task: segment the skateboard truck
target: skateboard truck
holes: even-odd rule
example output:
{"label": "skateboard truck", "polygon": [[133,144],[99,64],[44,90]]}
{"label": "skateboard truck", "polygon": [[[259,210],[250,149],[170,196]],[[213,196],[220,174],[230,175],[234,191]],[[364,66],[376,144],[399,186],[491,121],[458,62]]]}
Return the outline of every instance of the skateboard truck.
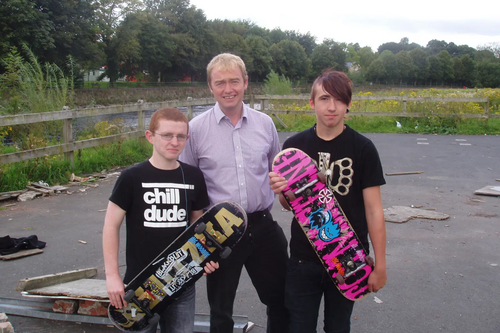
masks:
{"label": "skateboard truck", "polygon": [[[356,263],[355,261],[351,259],[344,263],[351,271],[348,275],[350,275],[355,272],[359,268],[363,266],[357,267]],[[337,279],[338,284],[344,284],[345,282],[345,277],[341,275],[343,274],[338,273],[335,277],[336,281]],[[365,258],[365,262],[368,266],[374,267],[374,261],[372,257],[370,256],[366,256]]]}
{"label": "skateboard truck", "polygon": [[128,290],[125,294],[123,299],[127,302],[131,302],[131,301],[136,304],[139,308],[139,309],[143,310],[149,319],[148,320],[149,325],[157,325],[160,319],[160,315],[157,313],[152,313],[149,308],[150,301],[149,299],[139,300],[135,295],[135,291],[133,290]]}
{"label": "skateboard truck", "polygon": [[299,195],[303,192],[302,196],[307,195],[305,196],[310,196],[312,193],[312,188],[318,181],[324,184],[326,183],[327,179],[325,175],[323,173],[319,172],[318,174],[317,172],[317,179],[313,180],[314,181],[308,182],[305,178],[296,184],[298,189],[295,193],[290,190],[289,190],[285,193],[287,197],[288,197],[290,201],[295,201],[296,199],[296,195],[298,194]]}
{"label": "skateboard truck", "polygon": [[220,257],[221,259],[225,259],[230,255],[232,251],[230,247],[224,247],[213,237],[217,235],[213,235],[206,231],[206,225],[205,223],[201,223],[197,225],[195,229],[195,233],[204,235],[206,239],[206,245],[210,247],[215,247],[219,249],[220,251]]}

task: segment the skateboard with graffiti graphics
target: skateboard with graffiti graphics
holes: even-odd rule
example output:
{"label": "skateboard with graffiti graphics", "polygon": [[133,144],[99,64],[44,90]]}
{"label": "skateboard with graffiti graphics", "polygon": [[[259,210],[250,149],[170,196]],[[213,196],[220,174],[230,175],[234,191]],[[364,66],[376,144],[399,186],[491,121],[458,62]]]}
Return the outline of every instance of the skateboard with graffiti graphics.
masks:
{"label": "skateboard with graffiti graphics", "polygon": [[273,162],[273,171],[288,180],[288,186],[283,190],[283,194],[292,209],[296,219],[307,237],[329,275],[338,289],[347,299],[358,300],[369,293],[368,286],[368,278],[373,269],[373,260],[367,253],[342,210],[333,193],[326,183],[326,177],[319,172],[315,161],[310,158],[307,154],[300,150],[291,148],[281,151],[275,158]]}
{"label": "skateboard with graffiti graphics", "polygon": [[[126,286],[124,299],[128,303],[126,307],[118,309],[111,305],[108,308],[108,316],[114,325],[123,331],[139,332],[159,323],[161,313],[183,293],[186,288],[194,284],[204,274],[204,266],[210,261],[217,261],[230,255],[232,249],[239,241],[245,232],[247,224],[247,217],[245,212],[238,204],[231,202],[221,202],[212,207],[193,223],[151,263]],[[148,246],[146,241],[143,246]]]}

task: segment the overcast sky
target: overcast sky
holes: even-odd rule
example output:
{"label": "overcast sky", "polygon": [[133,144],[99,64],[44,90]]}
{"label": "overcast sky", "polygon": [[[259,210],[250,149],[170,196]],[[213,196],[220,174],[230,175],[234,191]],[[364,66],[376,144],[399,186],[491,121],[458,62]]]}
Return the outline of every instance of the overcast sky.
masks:
{"label": "overcast sky", "polygon": [[308,32],[315,37],[318,44],[325,38],[331,38],[338,42],[358,43],[362,46],[370,46],[376,52],[379,45],[388,42],[398,42],[404,37],[408,37],[410,41],[425,46],[432,39],[442,40],[460,45],[466,44],[474,48],[491,43],[500,43],[500,3],[495,0],[458,1],[436,0],[403,1],[387,0],[356,0],[352,1],[318,0],[255,0],[249,1],[209,0],[190,0],[191,4],[203,10],[208,20],[219,19],[240,20],[249,20],[261,27],[269,29],[294,30],[304,34]]}

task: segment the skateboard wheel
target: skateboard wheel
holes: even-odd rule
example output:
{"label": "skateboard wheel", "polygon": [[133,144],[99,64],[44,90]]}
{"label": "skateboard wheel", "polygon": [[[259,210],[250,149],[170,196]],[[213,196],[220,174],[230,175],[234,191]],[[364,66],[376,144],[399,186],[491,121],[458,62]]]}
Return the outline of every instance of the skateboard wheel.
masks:
{"label": "skateboard wheel", "polygon": [[290,190],[288,190],[285,194],[288,198],[290,202],[295,201],[296,199],[295,194]]}
{"label": "skateboard wheel", "polygon": [[206,229],[206,224],[202,222],[203,223],[198,224],[195,228],[195,230],[194,230],[196,234],[202,234]]}
{"label": "skateboard wheel", "polygon": [[135,291],[133,290],[129,290],[127,291],[126,291],[124,295],[124,299],[126,302],[130,302],[135,295]]}
{"label": "skateboard wheel", "polygon": [[224,247],[221,252],[220,255],[221,259],[225,259],[230,255],[232,251],[231,248],[227,247]]}
{"label": "skateboard wheel", "polygon": [[374,261],[372,257],[370,256],[366,256],[365,259],[365,261],[369,266],[374,267]]}
{"label": "skateboard wheel", "polygon": [[160,315],[157,313],[156,313],[149,319],[148,323],[153,326],[153,325],[157,325],[160,319]]}
{"label": "skateboard wheel", "polygon": [[324,184],[327,182],[327,178],[326,177],[322,172],[318,172],[317,177],[320,182]]}
{"label": "skateboard wheel", "polygon": [[342,275],[341,274],[337,274],[336,277],[335,277],[339,285],[340,284],[344,284],[345,282],[345,281]]}

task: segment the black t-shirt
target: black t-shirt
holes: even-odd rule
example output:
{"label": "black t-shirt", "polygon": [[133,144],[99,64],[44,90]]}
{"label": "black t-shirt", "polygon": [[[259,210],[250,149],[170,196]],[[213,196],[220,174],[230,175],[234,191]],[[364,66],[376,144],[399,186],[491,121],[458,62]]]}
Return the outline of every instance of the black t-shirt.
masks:
{"label": "black t-shirt", "polygon": [[180,162],[180,167],[173,170],[163,170],[155,168],[149,161],[145,161],[124,170],[118,179],[109,200],[126,211],[126,259],[127,269],[123,282],[127,283],[151,262],[174,240],[189,226],[190,211],[204,209],[209,203],[205,181],[202,172],[197,168]]}
{"label": "black t-shirt", "polygon": [[[362,190],[366,188],[385,184],[382,167],[377,150],[371,141],[346,125],[345,130],[337,137],[330,141],[323,140],[317,136],[314,127],[297,134],[291,137],[285,141],[283,148],[297,148],[303,151],[316,161],[320,170],[325,174],[332,190],[347,218],[357,234],[366,250],[369,251],[368,236],[368,231]],[[311,261],[319,260],[308,240],[295,218],[292,222],[290,247],[291,255],[300,259]]]}

